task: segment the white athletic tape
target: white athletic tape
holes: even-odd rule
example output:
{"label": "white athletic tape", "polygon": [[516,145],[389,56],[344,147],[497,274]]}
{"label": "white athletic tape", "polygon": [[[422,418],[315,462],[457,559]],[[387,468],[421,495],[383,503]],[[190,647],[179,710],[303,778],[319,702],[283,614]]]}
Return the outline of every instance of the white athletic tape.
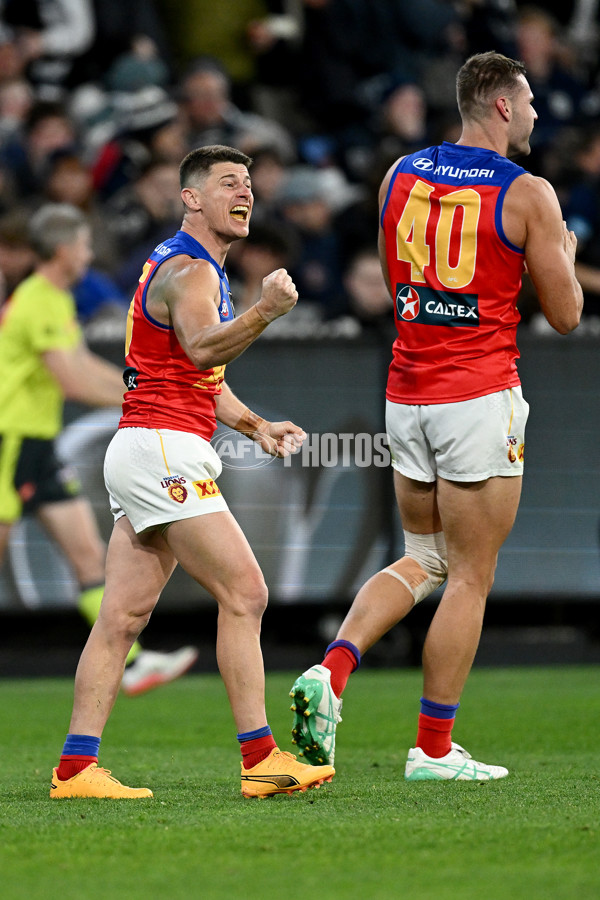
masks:
{"label": "white athletic tape", "polygon": [[415,605],[430,594],[445,581],[447,574],[447,556],[445,539],[442,532],[425,535],[405,532],[405,556],[382,571],[398,580],[407,587],[413,596]]}

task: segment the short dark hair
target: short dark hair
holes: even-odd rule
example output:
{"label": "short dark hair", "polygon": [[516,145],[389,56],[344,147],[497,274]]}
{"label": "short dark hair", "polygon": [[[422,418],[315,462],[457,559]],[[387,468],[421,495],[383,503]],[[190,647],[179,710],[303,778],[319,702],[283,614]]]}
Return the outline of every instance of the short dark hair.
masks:
{"label": "short dark hair", "polygon": [[209,172],[213,165],[222,162],[229,162],[244,165],[249,168],[253,159],[237,149],[223,145],[209,145],[192,150],[181,162],[179,171],[181,188],[188,187],[194,182]]}
{"label": "short dark hair", "polygon": [[490,105],[501,92],[514,93],[520,89],[519,76],[527,74],[523,63],[493,51],[472,55],[459,70],[456,81],[458,107],[463,120],[480,120],[488,115]]}
{"label": "short dark hair", "polygon": [[82,228],[89,227],[87,218],[79,209],[69,204],[47,204],[39,209],[32,217],[29,224],[29,236],[31,247],[40,258],[45,261],[52,259],[60,245],[74,242]]}

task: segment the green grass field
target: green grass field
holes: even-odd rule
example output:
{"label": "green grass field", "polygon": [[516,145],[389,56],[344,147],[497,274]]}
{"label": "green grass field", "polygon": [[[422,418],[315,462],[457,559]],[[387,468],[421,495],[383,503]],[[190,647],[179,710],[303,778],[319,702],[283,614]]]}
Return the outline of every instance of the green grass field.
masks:
{"label": "green grass field", "polygon": [[[223,686],[216,675],[193,676],[138,699],[120,698],[105,733],[100,761],[127,784],[152,786],[156,797],[148,801],[49,801],[50,768],[57,763],[70,711],[72,685],[69,680],[0,681],[0,895],[7,900],[67,900],[71,898],[147,900],[277,898],[312,900],[407,898],[411,900],[582,900],[600,897],[600,773],[599,752],[600,688],[597,668],[567,668],[474,670],[463,699],[454,736],[478,758],[507,765],[512,774],[505,780],[489,784],[449,783],[406,784],[402,776],[407,750],[414,738],[421,683],[418,671],[362,671],[354,676],[344,699],[344,722],[338,731],[337,776],[321,790],[261,801],[245,800],[240,796],[239,755]],[[268,675],[268,703],[271,725],[283,749],[291,749],[288,689],[296,673]]]}

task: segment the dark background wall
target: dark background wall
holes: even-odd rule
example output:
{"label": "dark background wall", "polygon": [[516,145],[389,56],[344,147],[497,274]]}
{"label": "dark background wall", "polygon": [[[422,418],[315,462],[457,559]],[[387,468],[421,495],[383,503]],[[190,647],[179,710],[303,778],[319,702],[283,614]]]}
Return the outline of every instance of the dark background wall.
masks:
{"label": "dark background wall", "polygon": [[[261,341],[228,368],[229,385],[254,409],[271,419],[292,419],[310,434],[304,452],[287,464],[254,455],[255,445],[221,428],[215,437],[224,465],[219,484],[263,567],[274,603],[347,601],[373,572],[402,553],[402,533],[394,510],[390,466],[362,465],[373,435],[384,433],[384,382],[389,350],[371,342],[310,342]],[[520,340],[522,358],[519,365],[525,395],[531,407],[526,439],[526,465],[522,501],[515,526],[500,554],[493,597],[600,599],[599,521],[600,517],[600,467],[599,352],[597,343],[579,338],[535,339],[524,334]],[[0,609],[70,605],[75,589],[67,571],[34,523],[26,522],[14,535],[0,590]],[[118,420],[118,411],[85,412],[72,407],[68,410],[71,422],[60,442],[64,454],[77,466],[106,538],[112,525],[102,478],[102,456]],[[177,575],[165,591],[161,605],[174,608],[198,602],[198,588],[183,575]],[[354,439],[338,436],[363,434],[356,466]],[[118,361],[121,346],[98,347]]]}

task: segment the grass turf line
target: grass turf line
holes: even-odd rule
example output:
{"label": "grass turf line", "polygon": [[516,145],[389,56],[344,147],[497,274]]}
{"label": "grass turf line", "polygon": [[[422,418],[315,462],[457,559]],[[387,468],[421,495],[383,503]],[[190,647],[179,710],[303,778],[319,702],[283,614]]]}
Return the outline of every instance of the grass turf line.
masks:
{"label": "grass turf line", "polygon": [[[144,802],[49,801],[50,768],[58,761],[73,696],[71,680],[0,681],[0,881],[4,900],[69,900],[75,898],[241,900],[248,897],[374,898],[409,896],[412,900],[567,900],[599,897],[600,782],[597,755],[597,724],[600,712],[597,668],[567,668],[474,670],[457,717],[456,736],[478,759],[508,766],[510,778],[494,783],[406,783],[402,776],[407,751],[414,741],[421,683],[418,671],[362,671],[353,677],[344,698],[343,723],[338,730],[337,774],[332,783],[316,791],[262,801],[244,800],[240,795],[239,754],[224,689],[216,675],[192,676],[137,699],[120,697],[103,739],[100,762],[127,784],[152,787],[156,799]],[[296,674],[267,676],[269,720],[282,749],[291,749],[288,690]]]}

